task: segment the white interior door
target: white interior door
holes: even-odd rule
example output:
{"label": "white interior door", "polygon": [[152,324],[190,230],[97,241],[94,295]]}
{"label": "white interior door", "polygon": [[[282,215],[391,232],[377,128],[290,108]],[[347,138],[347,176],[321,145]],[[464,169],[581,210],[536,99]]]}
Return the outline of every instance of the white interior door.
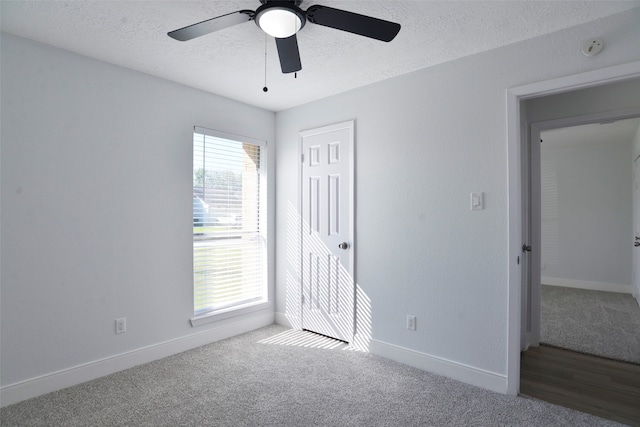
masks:
{"label": "white interior door", "polygon": [[633,173],[634,181],[633,185],[634,225],[634,239],[633,272],[634,288],[633,290],[634,296],[640,305],[640,155],[635,160]]}
{"label": "white interior door", "polygon": [[526,350],[531,344],[531,305],[532,287],[530,269],[530,253],[524,249],[532,245],[531,214],[531,167],[530,160],[531,156],[530,143],[530,137],[527,123],[523,121],[520,124],[521,146],[522,194],[522,244],[523,250],[518,258],[518,262],[521,266],[522,281],[521,304],[522,308],[521,329],[521,350]]}
{"label": "white interior door", "polygon": [[521,123],[522,150],[521,155],[522,167],[522,208],[523,214],[522,221],[523,227],[521,260],[522,264],[522,302],[521,349],[525,350],[530,346],[538,346],[540,341],[540,333],[541,275],[541,214],[540,150],[541,132],[536,123],[531,125],[530,133],[527,134],[525,125]]}
{"label": "white interior door", "polygon": [[302,155],[301,205],[302,221],[301,239],[302,303],[302,328],[349,342],[353,341],[354,325],[353,232],[353,160],[353,121],[300,132]]}

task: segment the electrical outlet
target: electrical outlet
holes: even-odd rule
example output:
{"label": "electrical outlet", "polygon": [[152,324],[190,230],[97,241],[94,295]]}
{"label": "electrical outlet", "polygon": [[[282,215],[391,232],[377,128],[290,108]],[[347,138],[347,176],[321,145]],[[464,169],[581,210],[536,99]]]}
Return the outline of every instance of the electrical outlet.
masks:
{"label": "electrical outlet", "polygon": [[415,331],[416,329],[416,317],[412,315],[407,315],[407,325],[406,325],[408,330]]}
{"label": "electrical outlet", "polygon": [[119,318],[115,320],[116,326],[116,334],[126,333],[126,318]]}

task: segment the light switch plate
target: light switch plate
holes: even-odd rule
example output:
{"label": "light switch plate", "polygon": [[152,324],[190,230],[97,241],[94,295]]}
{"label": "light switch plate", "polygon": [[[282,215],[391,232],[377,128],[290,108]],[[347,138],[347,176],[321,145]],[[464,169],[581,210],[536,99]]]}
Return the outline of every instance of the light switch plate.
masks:
{"label": "light switch plate", "polygon": [[471,210],[483,210],[484,208],[484,200],[483,193],[481,192],[479,193],[471,193],[470,197],[471,205]]}
{"label": "light switch plate", "polygon": [[416,331],[416,316],[412,315],[407,315],[407,329],[412,331]]}

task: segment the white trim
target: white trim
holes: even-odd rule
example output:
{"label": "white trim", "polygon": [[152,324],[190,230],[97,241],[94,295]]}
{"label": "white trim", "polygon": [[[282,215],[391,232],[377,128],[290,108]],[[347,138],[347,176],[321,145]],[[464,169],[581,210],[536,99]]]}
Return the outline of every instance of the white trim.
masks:
{"label": "white trim", "polygon": [[562,278],[542,277],[540,282],[544,285],[592,290],[632,294],[632,288],[630,284],[629,285],[613,283],[609,283],[570,279]]}
{"label": "white trim", "polygon": [[216,138],[225,139],[230,141],[239,142],[243,142],[248,143],[262,147],[267,147],[267,141],[250,137],[226,132],[207,128],[198,126],[194,126],[194,132]]}
{"label": "white trim", "polygon": [[520,262],[522,249],[522,186],[521,167],[520,102],[517,90],[507,90],[507,117],[508,181],[508,203],[509,211],[508,234],[508,316],[507,339],[507,393],[511,395],[517,395],[519,391],[520,362],[522,315],[522,263]]}
{"label": "white trim", "polygon": [[86,363],[5,386],[0,389],[0,405],[5,406],[44,394],[75,385],[169,356],[270,325],[274,323],[274,316],[273,312],[250,315],[233,323],[182,337],[140,348],[120,354]]}
{"label": "white trim", "polygon": [[372,339],[369,348],[370,353],[396,361],[425,371],[444,376],[473,385],[501,393],[507,393],[507,379],[505,375],[492,372],[424,353],[391,344],[378,340]]}
{"label": "white trim", "polygon": [[295,317],[291,319],[292,316],[280,312],[276,312],[275,315],[275,323],[289,328],[295,329],[293,325],[296,324],[300,324],[299,318]]}
{"label": "white trim", "polygon": [[231,307],[223,310],[219,310],[200,316],[189,319],[192,327],[196,327],[220,321],[228,318],[245,315],[254,312],[272,308],[272,304],[268,301],[258,301]]}
{"label": "white trim", "polygon": [[522,100],[556,94],[592,87],[619,82],[638,77],[640,74],[640,61],[634,61],[629,63],[600,69],[545,81],[528,84],[508,89],[508,93],[513,94],[518,100]]}
{"label": "white trim", "polygon": [[520,385],[520,333],[522,317],[521,296],[522,281],[520,264],[515,263],[520,254],[522,245],[522,206],[521,202],[522,192],[520,147],[521,143],[520,128],[520,101],[531,98],[622,81],[640,76],[640,60],[630,63],[540,82],[507,89],[506,94],[507,112],[508,186],[508,228],[509,232],[508,243],[508,308],[507,347],[507,393],[514,395],[518,393]]}

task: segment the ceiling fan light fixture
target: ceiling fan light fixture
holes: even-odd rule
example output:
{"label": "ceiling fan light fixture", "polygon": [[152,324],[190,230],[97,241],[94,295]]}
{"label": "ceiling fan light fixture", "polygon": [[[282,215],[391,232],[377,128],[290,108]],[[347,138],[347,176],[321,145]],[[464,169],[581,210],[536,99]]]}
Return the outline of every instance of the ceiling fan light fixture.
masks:
{"label": "ceiling fan light fixture", "polygon": [[293,4],[281,4],[284,2],[279,2],[279,6],[267,3],[256,10],[255,20],[257,25],[267,34],[275,38],[287,38],[295,34],[303,27],[306,22],[304,12]]}

